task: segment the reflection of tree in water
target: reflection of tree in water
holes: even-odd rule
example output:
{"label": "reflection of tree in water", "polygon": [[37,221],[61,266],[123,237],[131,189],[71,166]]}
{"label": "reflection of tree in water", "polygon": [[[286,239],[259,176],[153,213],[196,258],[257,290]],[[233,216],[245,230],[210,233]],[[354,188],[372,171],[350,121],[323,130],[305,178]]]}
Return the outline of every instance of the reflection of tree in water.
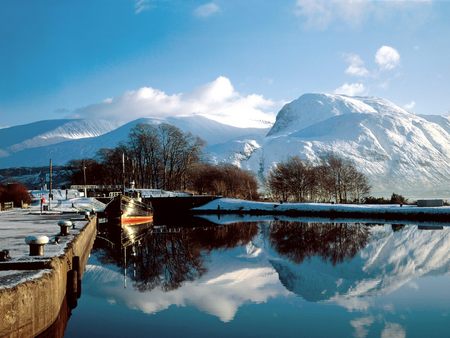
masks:
{"label": "reflection of tree in water", "polygon": [[133,278],[135,287],[141,291],[147,291],[159,286],[166,291],[172,290],[178,288],[184,281],[193,280],[199,277],[204,273],[203,262],[200,249],[189,242],[183,233],[173,234],[166,234],[165,233],[148,235],[137,248],[137,252],[132,261],[135,265],[136,274]]}
{"label": "reflection of tree in water", "polygon": [[[149,291],[159,286],[164,291],[173,290],[181,286],[183,282],[198,279],[206,270],[204,263],[204,254],[216,249],[225,248],[231,248],[248,243],[258,232],[257,224],[236,223],[235,224],[215,227],[187,228],[177,228],[177,232],[165,231],[150,233],[132,245],[126,248],[128,269],[135,288],[141,291]],[[103,263],[114,263],[122,268],[124,263],[124,249],[112,249],[102,245],[102,253],[98,252],[99,260]]]}
{"label": "reflection of tree in water", "polygon": [[296,263],[300,263],[307,258],[318,255],[325,260],[329,260],[334,265],[352,257],[367,244],[369,234],[367,226],[360,224],[332,223],[302,223],[296,222],[274,221],[271,226],[270,239],[273,246],[280,254],[287,257]]}

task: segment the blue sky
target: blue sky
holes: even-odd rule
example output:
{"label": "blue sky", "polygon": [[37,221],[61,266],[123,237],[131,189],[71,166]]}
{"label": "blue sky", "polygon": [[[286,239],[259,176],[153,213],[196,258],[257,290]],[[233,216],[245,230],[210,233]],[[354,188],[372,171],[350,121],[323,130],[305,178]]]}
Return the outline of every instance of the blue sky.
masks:
{"label": "blue sky", "polygon": [[420,114],[444,114],[450,112],[450,1],[421,1],[249,0],[192,1],[188,0],[96,0],[92,1],[46,0],[2,0],[0,18],[0,127],[47,119],[74,117],[97,117],[117,119],[131,111],[126,120],[144,115],[220,111],[237,114],[247,109],[251,114],[275,114],[282,104],[308,92],[321,92],[381,96]]}

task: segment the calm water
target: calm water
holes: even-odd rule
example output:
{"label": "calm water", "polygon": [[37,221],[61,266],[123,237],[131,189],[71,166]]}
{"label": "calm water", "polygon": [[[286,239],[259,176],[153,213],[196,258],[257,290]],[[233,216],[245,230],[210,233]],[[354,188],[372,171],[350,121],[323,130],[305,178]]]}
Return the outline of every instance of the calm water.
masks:
{"label": "calm water", "polygon": [[293,222],[276,220],[241,222],[231,216],[217,220],[214,215],[213,221],[226,224],[211,226],[206,220],[188,221],[190,227],[162,227],[131,234],[103,234],[97,239],[83,279],[82,295],[73,311],[65,332],[65,337],[316,337],[450,337],[450,227],[425,231],[414,225],[395,225],[385,224]]}

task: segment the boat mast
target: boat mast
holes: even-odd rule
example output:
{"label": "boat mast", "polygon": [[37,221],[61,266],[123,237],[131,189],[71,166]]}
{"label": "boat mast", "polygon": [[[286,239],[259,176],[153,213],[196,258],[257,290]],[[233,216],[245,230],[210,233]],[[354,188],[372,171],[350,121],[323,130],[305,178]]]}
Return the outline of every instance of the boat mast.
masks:
{"label": "boat mast", "polygon": [[125,191],[125,155],[123,151],[122,156],[122,192],[124,195]]}

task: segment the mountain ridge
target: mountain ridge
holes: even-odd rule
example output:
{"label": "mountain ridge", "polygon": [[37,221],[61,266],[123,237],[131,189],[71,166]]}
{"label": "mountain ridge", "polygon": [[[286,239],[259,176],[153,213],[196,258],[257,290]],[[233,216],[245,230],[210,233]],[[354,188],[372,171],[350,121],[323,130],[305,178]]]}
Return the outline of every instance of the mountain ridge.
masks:
{"label": "mountain ridge", "polygon": [[[368,176],[374,195],[390,195],[393,191],[416,197],[445,197],[450,193],[450,119],[444,116],[432,115],[414,115],[386,99],[374,97],[353,97],[342,95],[313,93],[303,95],[282,107],[271,129],[240,128],[220,123],[198,115],[161,118],[147,117],[130,122],[96,136],[86,137],[75,132],[71,135],[63,135],[62,130],[67,129],[67,120],[51,127],[56,122],[42,121],[40,129],[34,131],[14,129],[17,135],[10,140],[6,139],[8,128],[0,130],[0,160],[0,167],[31,165],[45,165],[51,156],[55,164],[63,164],[71,159],[94,156],[98,149],[106,147],[110,148],[125,140],[131,128],[138,123],[168,123],[202,138],[207,142],[206,152],[210,161],[215,163],[228,162],[257,173],[261,171],[262,163],[266,175],[275,164],[294,156],[317,163],[328,153],[334,153],[353,162],[358,169]],[[51,136],[46,140],[45,135]],[[36,137],[43,142],[39,143]]]}

